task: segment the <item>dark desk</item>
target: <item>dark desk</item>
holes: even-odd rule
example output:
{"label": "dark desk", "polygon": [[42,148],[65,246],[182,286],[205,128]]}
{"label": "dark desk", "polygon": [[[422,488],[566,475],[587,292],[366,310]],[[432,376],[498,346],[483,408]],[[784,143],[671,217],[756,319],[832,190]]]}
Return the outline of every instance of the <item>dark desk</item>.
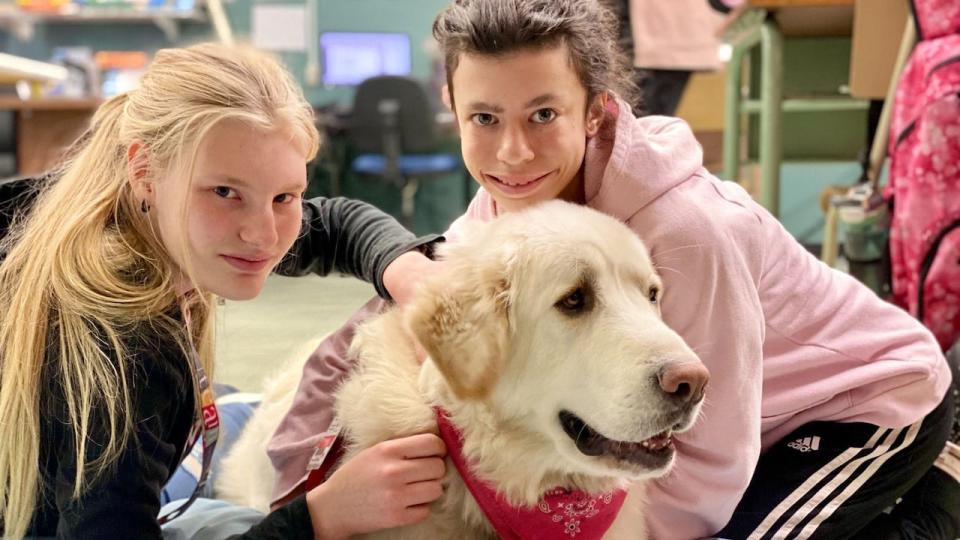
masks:
{"label": "dark desk", "polygon": [[60,160],[64,151],[86,128],[93,113],[102,101],[98,99],[59,99],[47,98],[32,100],[22,100],[12,97],[0,97],[0,110],[15,111],[17,169],[18,175],[34,175],[48,170]]}

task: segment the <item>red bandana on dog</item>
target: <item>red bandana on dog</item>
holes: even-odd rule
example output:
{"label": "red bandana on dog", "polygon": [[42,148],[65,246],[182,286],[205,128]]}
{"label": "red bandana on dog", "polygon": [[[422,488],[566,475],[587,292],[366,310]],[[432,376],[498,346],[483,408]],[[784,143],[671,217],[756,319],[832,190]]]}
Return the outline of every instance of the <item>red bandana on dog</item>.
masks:
{"label": "red bandana on dog", "polygon": [[447,446],[448,454],[471,493],[500,537],[505,540],[529,540],[570,539],[585,540],[600,539],[612,524],[625,500],[626,492],[622,490],[592,496],[580,491],[572,491],[560,488],[548,491],[535,507],[512,507],[487,483],[477,478],[469,468],[462,453],[462,434],[450,421],[445,411],[436,408],[440,436]]}

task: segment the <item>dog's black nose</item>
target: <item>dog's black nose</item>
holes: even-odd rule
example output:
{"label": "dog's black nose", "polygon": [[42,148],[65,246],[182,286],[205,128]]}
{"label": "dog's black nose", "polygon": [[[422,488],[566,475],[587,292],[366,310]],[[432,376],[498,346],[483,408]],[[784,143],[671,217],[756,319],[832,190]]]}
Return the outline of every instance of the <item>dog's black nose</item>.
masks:
{"label": "dog's black nose", "polygon": [[703,398],[705,387],[709,379],[709,372],[701,362],[677,362],[668,364],[661,368],[658,374],[658,381],[662,390],[675,400],[685,403],[697,403]]}

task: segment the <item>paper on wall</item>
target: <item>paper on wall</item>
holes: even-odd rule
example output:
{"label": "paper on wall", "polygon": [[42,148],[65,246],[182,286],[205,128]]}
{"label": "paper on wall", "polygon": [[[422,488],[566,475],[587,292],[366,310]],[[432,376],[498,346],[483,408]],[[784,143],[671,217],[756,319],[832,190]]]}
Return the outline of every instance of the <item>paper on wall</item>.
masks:
{"label": "paper on wall", "polygon": [[262,4],[253,6],[252,21],[252,39],[255,47],[262,50],[275,51],[305,51],[307,42],[306,29],[306,15],[305,6],[301,4]]}

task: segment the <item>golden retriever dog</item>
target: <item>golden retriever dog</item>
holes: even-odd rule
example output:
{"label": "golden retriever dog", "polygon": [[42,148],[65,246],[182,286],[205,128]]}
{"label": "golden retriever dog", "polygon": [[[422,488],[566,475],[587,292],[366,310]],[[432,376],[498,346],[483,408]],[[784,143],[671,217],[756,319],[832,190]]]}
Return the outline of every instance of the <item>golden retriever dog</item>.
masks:
{"label": "golden retriever dog", "polygon": [[[660,303],[670,300],[641,240],[619,221],[583,206],[554,201],[486,223],[470,223],[454,242],[440,247],[440,256],[447,262],[441,274],[426,281],[414,302],[381,315],[361,327],[351,347],[357,367],[337,393],[336,410],[348,440],[344,461],[359,451],[389,439],[438,430],[438,409],[461,437],[463,463],[512,508],[541,509],[557,527],[572,527],[564,537],[591,518],[594,506],[610,502],[609,493],[629,493],[604,538],[643,538],[642,481],[667,474],[675,458],[671,435],[690,428],[699,413],[708,373],[694,353],[660,318]],[[448,455],[444,494],[433,506],[430,517],[417,525],[374,533],[368,537],[397,539],[496,538],[496,531]],[[545,502],[548,494],[573,490],[592,503],[561,512]],[[421,364],[413,336],[428,354]]]}

